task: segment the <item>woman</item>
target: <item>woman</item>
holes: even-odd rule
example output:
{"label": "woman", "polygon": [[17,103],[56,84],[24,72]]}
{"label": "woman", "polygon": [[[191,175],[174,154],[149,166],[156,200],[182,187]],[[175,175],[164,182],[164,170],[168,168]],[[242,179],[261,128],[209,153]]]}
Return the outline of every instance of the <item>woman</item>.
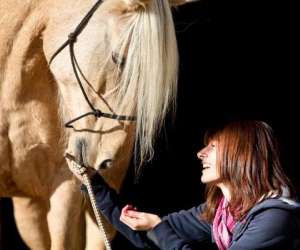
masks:
{"label": "woman", "polygon": [[260,121],[240,121],[228,124],[221,129],[208,133],[205,138],[206,146],[197,155],[202,162],[203,166],[201,181],[207,184],[207,198],[205,203],[186,211],[181,211],[177,213],[173,213],[161,218],[156,215],[137,211],[129,205],[120,210],[116,193],[108,187],[100,175],[90,171],[93,189],[97,197],[98,207],[111,223],[134,244],[141,248],[151,248],[153,243],[161,249],[171,250],[180,249],[199,249],[202,244],[212,248],[216,245],[218,249],[242,250],[265,249],[300,249],[300,204],[293,200],[294,192],[289,180],[284,173],[280,164],[277,144],[270,126]]}

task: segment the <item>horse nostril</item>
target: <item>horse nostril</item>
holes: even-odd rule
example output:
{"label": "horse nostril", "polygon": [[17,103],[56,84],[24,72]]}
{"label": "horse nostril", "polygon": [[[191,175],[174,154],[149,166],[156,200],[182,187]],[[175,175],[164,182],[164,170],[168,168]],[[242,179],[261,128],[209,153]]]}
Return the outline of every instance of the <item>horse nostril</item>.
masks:
{"label": "horse nostril", "polygon": [[103,161],[102,161],[100,165],[99,164],[99,169],[104,169],[102,170],[108,169],[112,167],[112,162],[113,164],[112,159],[107,159]]}

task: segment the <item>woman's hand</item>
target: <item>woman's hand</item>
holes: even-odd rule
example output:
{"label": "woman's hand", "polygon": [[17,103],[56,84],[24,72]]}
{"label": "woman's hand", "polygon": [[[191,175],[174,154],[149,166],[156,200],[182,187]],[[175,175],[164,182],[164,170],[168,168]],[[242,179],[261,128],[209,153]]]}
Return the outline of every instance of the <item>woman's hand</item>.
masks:
{"label": "woman's hand", "polygon": [[132,229],[134,230],[141,231],[146,231],[150,230],[160,223],[161,221],[160,217],[154,214],[136,211],[136,208],[134,208],[130,205],[126,205],[122,210],[120,218],[121,221]]}

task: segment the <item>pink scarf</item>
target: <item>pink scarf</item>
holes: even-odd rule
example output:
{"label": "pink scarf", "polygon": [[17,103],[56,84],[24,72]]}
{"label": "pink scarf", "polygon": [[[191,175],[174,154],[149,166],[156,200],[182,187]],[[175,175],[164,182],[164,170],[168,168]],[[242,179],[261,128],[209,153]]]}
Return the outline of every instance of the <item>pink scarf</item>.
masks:
{"label": "pink scarf", "polygon": [[217,209],[213,222],[213,235],[217,245],[220,250],[226,250],[229,246],[231,242],[232,238],[232,233],[236,222],[233,217],[228,208],[228,203],[223,197],[220,202]]}

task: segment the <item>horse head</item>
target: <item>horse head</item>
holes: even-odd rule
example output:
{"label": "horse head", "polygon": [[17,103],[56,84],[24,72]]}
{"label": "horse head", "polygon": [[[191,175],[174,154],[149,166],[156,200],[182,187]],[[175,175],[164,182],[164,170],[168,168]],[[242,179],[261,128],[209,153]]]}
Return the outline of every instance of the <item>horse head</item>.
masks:
{"label": "horse head", "polygon": [[[67,46],[60,51],[51,62],[50,69],[58,85],[61,99],[61,112],[62,120],[66,123],[75,118],[67,133],[67,153],[72,155],[99,170],[128,163],[130,158],[135,138],[140,163],[152,156],[154,139],[162,125],[166,113],[175,100],[178,62],[176,39],[169,2],[158,0],[106,0],[99,4],[90,16],[88,22],[80,25],[85,26],[79,32],[76,31],[81,20],[91,7],[88,1],[84,9],[81,5],[73,4],[71,9],[67,3],[56,4],[49,8],[52,18],[48,21],[47,28],[44,32],[44,50],[49,62],[57,49],[66,41],[68,35]],[[57,14],[57,8],[64,9],[64,13]],[[171,1],[176,6],[184,1]],[[89,114],[76,120],[80,115]],[[74,29],[78,34],[74,38]]]}

